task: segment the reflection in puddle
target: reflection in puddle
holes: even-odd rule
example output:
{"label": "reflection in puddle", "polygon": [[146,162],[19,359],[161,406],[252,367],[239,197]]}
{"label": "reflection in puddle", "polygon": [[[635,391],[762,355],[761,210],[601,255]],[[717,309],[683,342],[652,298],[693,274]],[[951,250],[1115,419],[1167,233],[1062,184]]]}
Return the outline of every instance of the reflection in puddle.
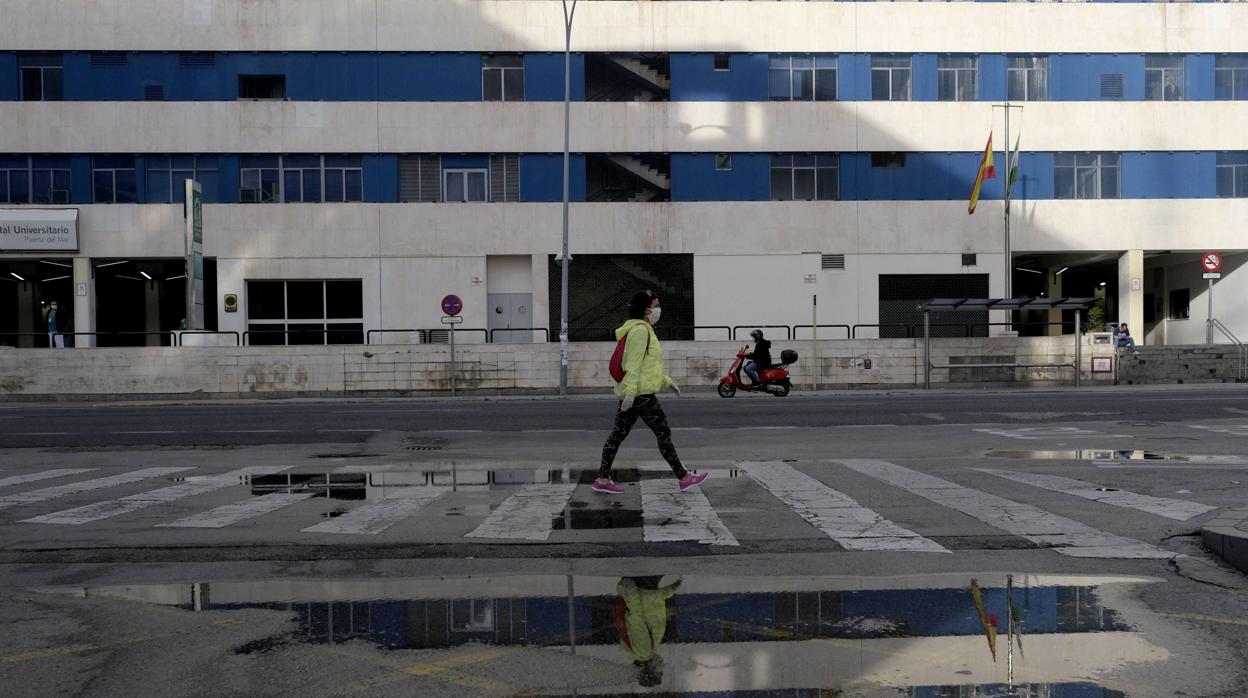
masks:
{"label": "reflection in puddle", "polygon": [[516,575],[417,579],[304,579],[88,588],[85,595],[120,597],[192,610],[267,609],[292,613],[297,629],[290,634],[249,643],[235,650],[247,654],[278,652],[295,643],[327,644],[357,640],[389,650],[431,650],[473,644],[543,648],[543,660],[574,654],[627,667],[636,683],[596,687],[581,693],[618,694],[660,685],[667,695],[833,696],[846,695],[931,696],[1123,696],[1097,684],[1098,677],[1119,672],[1127,663],[1163,661],[1167,653],[1148,642],[1104,598],[1105,585],[1138,580],[1079,577],[1000,576],[857,579],[841,578]]}
{"label": "reflection in puddle", "polygon": [[1085,449],[1073,449],[1069,450],[989,450],[985,453],[986,457],[1028,460],[1080,460],[1103,461],[1164,461],[1187,462],[1218,462],[1227,457],[1178,455],[1141,450]]}

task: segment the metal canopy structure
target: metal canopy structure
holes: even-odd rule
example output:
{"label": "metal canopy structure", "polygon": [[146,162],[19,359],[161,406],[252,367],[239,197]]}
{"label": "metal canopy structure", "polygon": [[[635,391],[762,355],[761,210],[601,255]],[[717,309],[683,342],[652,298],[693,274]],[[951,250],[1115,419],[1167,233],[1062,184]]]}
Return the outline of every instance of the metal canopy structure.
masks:
{"label": "metal canopy structure", "polygon": [[[1040,298],[1033,298],[985,299],[963,298],[935,298],[918,307],[923,313],[924,337],[924,388],[930,388],[930,374],[932,369],[978,368],[1074,368],[1074,386],[1079,387],[1081,383],[1081,337],[1079,329],[1082,325],[1082,314],[1101,299],[1091,297],[1063,298]],[[930,312],[987,311],[1011,311],[1016,310],[1075,310],[1074,363],[1005,364],[989,363],[931,364]]]}

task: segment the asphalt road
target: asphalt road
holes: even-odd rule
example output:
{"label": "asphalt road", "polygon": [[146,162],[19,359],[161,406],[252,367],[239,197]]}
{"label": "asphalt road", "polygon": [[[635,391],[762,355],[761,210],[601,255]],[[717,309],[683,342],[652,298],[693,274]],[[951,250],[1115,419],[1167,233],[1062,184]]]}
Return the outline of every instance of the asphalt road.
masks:
{"label": "asphalt road", "polygon": [[[135,446],[216,446],[315,443],[360,443],[381,432],[501,432],[608,431],[616,403],[608,396],[585,396],[564,400],[545,398],[524,399],[259,401],[231,403],[23,404],[0,406],[0,448]],[[1161,390],[1018,392],[962,392],[793,395],[787,399],[748,394],[725,400],[704,394],[663,400],[673,427],[710,430],[768,426],[806,428],[876,425],[925,426],[940,424],[1037,424],[1061,422],[1131,420],[1175,422],[1248,417],[1248,386],[1223,386],[1214,388],[1178,386]]]}

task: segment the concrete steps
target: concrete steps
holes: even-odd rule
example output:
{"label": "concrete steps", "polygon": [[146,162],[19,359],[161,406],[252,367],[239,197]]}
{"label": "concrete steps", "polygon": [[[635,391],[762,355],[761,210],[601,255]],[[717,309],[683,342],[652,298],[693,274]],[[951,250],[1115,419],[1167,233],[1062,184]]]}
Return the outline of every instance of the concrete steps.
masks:
{"label": "concrete steps", "polygon": [[1140,348],[1141,355],[1136,356],[1125,350],[1120,350],[1118,357],[1118,381],[1126,384],[1220,382],[1239,382],[1239,358],[1236,348],[1230,345],[1191,345],[1187,346],[1148,346]]}

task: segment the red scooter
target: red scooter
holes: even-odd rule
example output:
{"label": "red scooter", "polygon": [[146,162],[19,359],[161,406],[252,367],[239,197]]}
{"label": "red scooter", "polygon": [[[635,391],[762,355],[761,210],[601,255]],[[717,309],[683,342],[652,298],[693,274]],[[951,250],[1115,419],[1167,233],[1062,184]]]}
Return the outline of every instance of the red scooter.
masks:
{"label": "red scooter", "polygon": [[787,396],[792,387],[789,373],[786,367],[797,362],[798,354],[792,350],[783,350],[780,355],[781,366],[758,370],[760,382],[756,383],[751,382],[748,375],[742,376],[744,363],[747,355],[747,347],[743,347],[737,354],[727,373],[721,380],[718,387],[718,394],[725,398],[733,397],[738,389],[750,392],[764,392],[779,397]]}

